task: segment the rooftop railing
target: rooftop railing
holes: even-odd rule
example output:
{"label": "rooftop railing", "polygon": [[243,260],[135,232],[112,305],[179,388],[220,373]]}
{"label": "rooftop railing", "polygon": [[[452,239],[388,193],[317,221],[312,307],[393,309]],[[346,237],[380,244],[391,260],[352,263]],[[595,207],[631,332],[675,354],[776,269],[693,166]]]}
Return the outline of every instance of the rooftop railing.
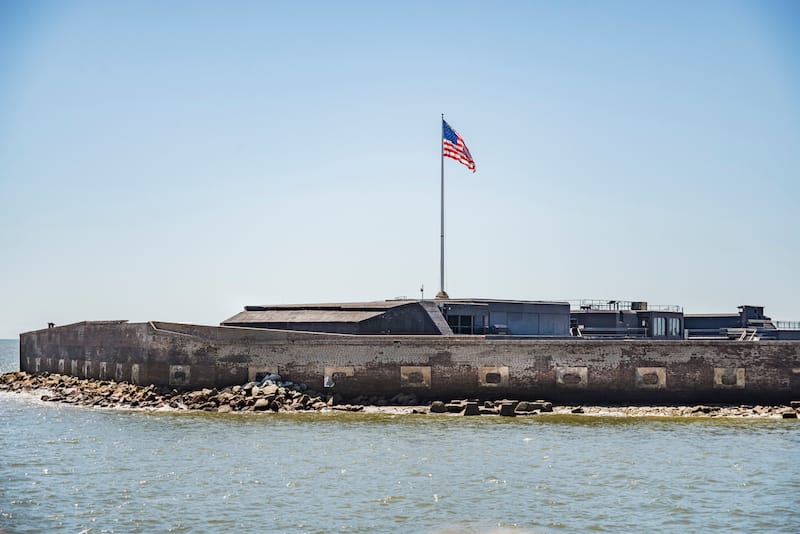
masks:
{"label": "rooftop railing", "polygon": [[666,312],[683,312],[682,307],[677,305],[655,305],[644,302],[617,300],[580,299],[582,300],[569,300],[571,309],[576,310],[616,311],[623,310],[649,311]]}

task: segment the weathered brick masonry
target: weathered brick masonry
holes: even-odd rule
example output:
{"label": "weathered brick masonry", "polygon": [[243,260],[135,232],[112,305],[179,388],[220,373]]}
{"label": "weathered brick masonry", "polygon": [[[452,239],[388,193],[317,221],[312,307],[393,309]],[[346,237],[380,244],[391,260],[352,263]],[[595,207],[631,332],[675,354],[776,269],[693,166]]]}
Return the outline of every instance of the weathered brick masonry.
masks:
{"label": "weathered brick masonry", "polygon": [[20,369],[30,372],[48,371],[102,379],[112,379],[185,388],[218,387],[243,383],[272,371],[321,391],[326,383],[345,396],[366,395],[390,396],[402,391],[414,391],[421,399],[478,398],[545,398],[563,402],[631,402],[654,403],[687,402],[783,402],[800,397],[800,341],[679,341],[551,339],[489,339],[479,336],[357,336],[169,323],[86,322],[20,334]]}

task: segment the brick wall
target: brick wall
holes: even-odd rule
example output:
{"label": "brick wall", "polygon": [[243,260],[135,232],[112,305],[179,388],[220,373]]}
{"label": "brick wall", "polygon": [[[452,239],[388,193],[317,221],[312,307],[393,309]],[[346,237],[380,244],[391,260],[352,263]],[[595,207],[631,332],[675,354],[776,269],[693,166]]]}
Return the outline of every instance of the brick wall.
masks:
{"label": "brick wall", "polygon": [[263,372],[278,372],[286,378],[321,390],[327,378],[334,391],[350,397],[362,394],[391,396],[401,391],[414,391],[421,398],[544,398],[562,402],[632,402],[655,403],[684,402],[783,402],[800,397],[800,341],[741,342],[680,340],[674,341],[593,341],[578,339],[538,339],[516,340],[453,336],[353,336],[163,323],[88,322],[21,334],[20,368],[30,372],[51,371],[96,378],[111,378],[143,384],[151,383],[179,388],[219,387],[243,383]]}

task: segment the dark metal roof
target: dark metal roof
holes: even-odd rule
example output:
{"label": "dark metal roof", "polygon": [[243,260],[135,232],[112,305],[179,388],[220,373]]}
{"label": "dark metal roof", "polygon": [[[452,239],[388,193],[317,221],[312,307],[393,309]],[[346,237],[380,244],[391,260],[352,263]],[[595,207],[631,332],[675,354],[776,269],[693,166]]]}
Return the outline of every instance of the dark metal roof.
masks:
{"label": "dark metal roof", "polygon": [[381,315],[384,311],[357,311],[314,309],[302,310],[287,309],[248,311],[241,312],[226,320],[221,324],[266,323],[357,323]]}
{"label": "dark metal roof", "polygon": [[296,304],[258,305],[249,305],[245,306],[245,311],[291,310],[324,310],[335,311],[339,310],[344,311],[348,310],[367,311],[382,311],[416,302],[418,300],[388,300],[386,301],[350,302],[338,303],[318,303]]}

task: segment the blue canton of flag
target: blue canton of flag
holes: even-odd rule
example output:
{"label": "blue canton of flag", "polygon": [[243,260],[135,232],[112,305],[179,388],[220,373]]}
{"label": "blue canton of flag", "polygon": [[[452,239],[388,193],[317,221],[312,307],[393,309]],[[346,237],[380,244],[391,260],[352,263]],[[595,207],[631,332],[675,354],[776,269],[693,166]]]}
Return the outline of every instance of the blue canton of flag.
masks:
{"label": "blue canton of flag", "polygon": [[465,165],[475,173],[476,168],[475,163],[462,137],[456,131],[451,128],[447,122],[443,120],[443,151],[442,155],[451,158]]}

